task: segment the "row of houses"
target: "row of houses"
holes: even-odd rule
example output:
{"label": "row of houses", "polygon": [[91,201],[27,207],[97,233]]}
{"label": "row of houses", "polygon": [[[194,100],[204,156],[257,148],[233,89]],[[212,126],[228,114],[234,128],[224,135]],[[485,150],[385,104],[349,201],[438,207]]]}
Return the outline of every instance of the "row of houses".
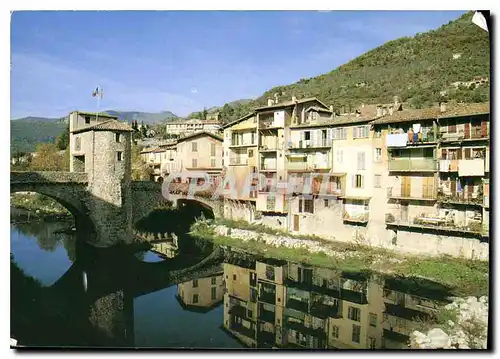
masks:
{"label": "row of houses", "polygon": [[[211,133],[201,132],[181,139],[175,145],[175,155],[168,155],[168,147],[156,150],[177,166],[176,170],[211,170],[215,177],[218,173],[234,180],[236,189],[224,195],[226,218],[260,222],[266,225],[298,233],[311,234],[334,239],[363,241],[373,245],[399,247],[411,252],[443,251],[468,256],[485,256],[489,234],[489,170],[490,138],[489,103],[469,104],[445,104],[423,109],[407,109],[399,101],[381,106],[363,104],[355,113],[338,115],[317,98],[294,99],[277,103],[273,100],[243,117],[222,127],[222,138]],[[248,178],[253,175],[266,176],[268,185],[248,191]],[[154,157],[158,176],[172,171],[168,164]],[[304,196],[301,190],[312,177],[310,184],[312,196]],[[298,189],[290,195],[289,185],[292,178]],[[197,152],[198,145],[206,149]]]}

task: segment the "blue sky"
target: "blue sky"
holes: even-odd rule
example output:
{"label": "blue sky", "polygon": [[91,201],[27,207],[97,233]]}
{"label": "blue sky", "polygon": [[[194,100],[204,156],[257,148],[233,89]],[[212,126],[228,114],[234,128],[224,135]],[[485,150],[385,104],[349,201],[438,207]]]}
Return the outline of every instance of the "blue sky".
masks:
{"label": "blue sky", "polygon": [[333,11],[329,12],[307,11],[194,11],[178,12],[152,11],[46,12],[13,12],[11,22],[11,118],[30,116],[61,117],[73,110],[97,110],[97,103],[90,93],[98,84],[104,88],[104,96],[99,109],[133,110],[151,112],[170,110],[180,116],[241,98],[255,98],[273,86],[291,84],[301,79],[325,73],[369,50],[390,40],[434,29],[460,16],[464,11]]}

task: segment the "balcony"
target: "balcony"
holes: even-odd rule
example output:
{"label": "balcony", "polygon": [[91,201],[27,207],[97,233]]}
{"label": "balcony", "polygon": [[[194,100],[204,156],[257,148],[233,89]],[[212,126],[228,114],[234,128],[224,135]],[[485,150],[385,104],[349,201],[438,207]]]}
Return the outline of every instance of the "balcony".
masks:
{"label": "balcony", "polygon": [[254,139],[254,142],[250,141],[240,141],[232,139],[234,140],[230,141],[229,147],[252,147],[257,146]]}
{"label": "balcony", "polygon": [[483,158],[477,158],[473,159],[464,159],[458,160],[458,174],[460,177],[465,176],[484,176],[485,172],[485,165],[484,167],[485,162]]}
{"label": "balcony", "polygon": [[230,166],[243,165],[248,165],[248,159],[246,158],[230,158],[229,164]]}
{"label": "balcony", "polygon": [[252,339],[256,339],[255,338],[256,333],[254,329],[251,329],[244,326],[240,324],[234,323],[233,323],[230,328],[230,330],[238,333]]}
{"label": "balcony", "polygon": [[439,161],[439,171],[442,172],[458,172],[458,164],[459,164],[458,160],[452,160],[442,159],[440,160]]}
{"label": "balcony", "polygon": [[307,140],[303,140],[294,142],[290,142],[288,145],[288,149],[292,150],[299,149],[310,149],[327,148],[331,148],[332,144],[332,140],[330,139],[323,139],[315,141]]}
{"label": "balcony", "polygon": [[275,171],[277,170],[277,166],[274,162],[274,164],[269,164],[261,163],[260,170],[263,171]]}
{"label": "balcony", "polygon": [[274,121],[274,119],[270,120],[266,119],[267,120],[260,120],[259,125],[259,130],[274,129],[282,128],[284,124],[279,122],[280,121]]}
{"label": "balcony", "polygon": [[328,317],[337,318],[341,318],[342,316],[340,309],[338,306],[333,306],[320,303],[314,303],[311,305],[310,314],[313,316],[318,318],[325,319]]}
{"label": "balcony", "polygon": [[439,193],[437,197],[440,203],[460,204],[469,205],[475,205],[482,206],[484,199],[482,194],[476,192],[471,194],[464,190],[464,191],[460,193],[448,194]]}
{"label": "balcony", "polygon": [[417,201],[434,201],[438,200],[436,194],[429,191],[428,193],[424,193],[419,197],[415,197],[411,196],[411,193],[401,193],[401,190],[398,188],[387,188],[387,198],[392,199],[400,200]]}
{"label": "balcony", "polygon": [[274,292],[266,292],[264,291],[260,293],[259,297],[259,301],[274,305],[275,305],[276,301],[276,296]]}
{"label": "balcony", "polygon": [[367,212],[361,212],[353,213],[343,212],[343,221],[347,222],[358,223],[368,223],[369,219],[369,211],[365,211]]}
{"label": "balcony", "polygon": [[289,298],[287,301],[286,307],[292,309],[305,313],[308,313],[308,306],[309,306],[308,302],[292,298]]}
{"label": "balcony", "polygon": [[481,221],[470,221],[467,226],[462,226],[455,223],[452,217],[425,215],[417,216],[408,220],[403,220],[399,219],[392,213],[386,213],[385,220],[387,225],[402,227],[406,228],[423,229],[459,234],[484,235],[483,227]]}
{"label": "balcony", "polygon": [[303,171],[304,172],[308,171],[312,172],[320,170],[328,170],[331,168],[330,164],[326,163],[318,163],[310,164],[307,162],[287,162],[286,167],[287,171],[295,171],[299,172]]}
{"label": "balcony", "polygon": [[271,311],[265,310],[261,310],[260,313],[259,318],[261,321],[274,324],[275,322],[275,313]]}
{"label": "balcony", "polygon": [[392,158],[388,163],[389,171],[398,172],[432,172],[437,170],[437,161],[431,158]]}
{"label": "balcony", "polygon": [[321,328],[316,328],[306,327],[303,323],[293,322],[287,322],[285,326],[286,326],[287,329],[291,329],[306,335],[308,335],[319,338],[326,338],[326,336],[325,329],[320,327]]}

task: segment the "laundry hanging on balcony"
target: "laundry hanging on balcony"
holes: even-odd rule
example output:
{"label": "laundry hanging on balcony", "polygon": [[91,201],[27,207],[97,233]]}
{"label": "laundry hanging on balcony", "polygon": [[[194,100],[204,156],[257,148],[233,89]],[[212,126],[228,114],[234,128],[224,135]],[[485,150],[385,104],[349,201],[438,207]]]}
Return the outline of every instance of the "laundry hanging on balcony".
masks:
{"label": "laundry hanging on balcony", "polygon": [[461,181],[459,178],[457,188],[457,192],[460,193],[462,192],[462,186]]}

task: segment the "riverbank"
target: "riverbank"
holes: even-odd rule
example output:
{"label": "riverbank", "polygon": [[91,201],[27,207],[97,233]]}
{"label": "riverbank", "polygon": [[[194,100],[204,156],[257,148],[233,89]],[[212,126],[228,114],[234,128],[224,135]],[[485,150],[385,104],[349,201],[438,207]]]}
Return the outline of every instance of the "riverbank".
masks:
{"label": "riverbank", "polygon": [[72,218],[71,213],[64,207],[55,201],[45,196],[42,196],[35,193],[16,193],[11,195],[10,199],[11,213],[11,222],[13,217],[16,221],[37,220],[54,221]]}
{"label": "riverbank", "polygon": [[241,221],[218,220],[214,221],[198,221],[191,226],[190,232],[192,236],[211,240],[216,244],[242,249],[251,253],[290,261],[306,263],[317,266],[335,268],[350,272],[373,272],[398,276],[424,278],[444,285],[450,288],[450,292],[455,296],[479,296],[488,295],[489,287],[489,262],[476,260],[469,260],[447,256],[433,257],[406,255],[399,254],[386,249],[369,247],[359,244],[329,241],[315,236],[294,235],[260,225],[256,225]]}

